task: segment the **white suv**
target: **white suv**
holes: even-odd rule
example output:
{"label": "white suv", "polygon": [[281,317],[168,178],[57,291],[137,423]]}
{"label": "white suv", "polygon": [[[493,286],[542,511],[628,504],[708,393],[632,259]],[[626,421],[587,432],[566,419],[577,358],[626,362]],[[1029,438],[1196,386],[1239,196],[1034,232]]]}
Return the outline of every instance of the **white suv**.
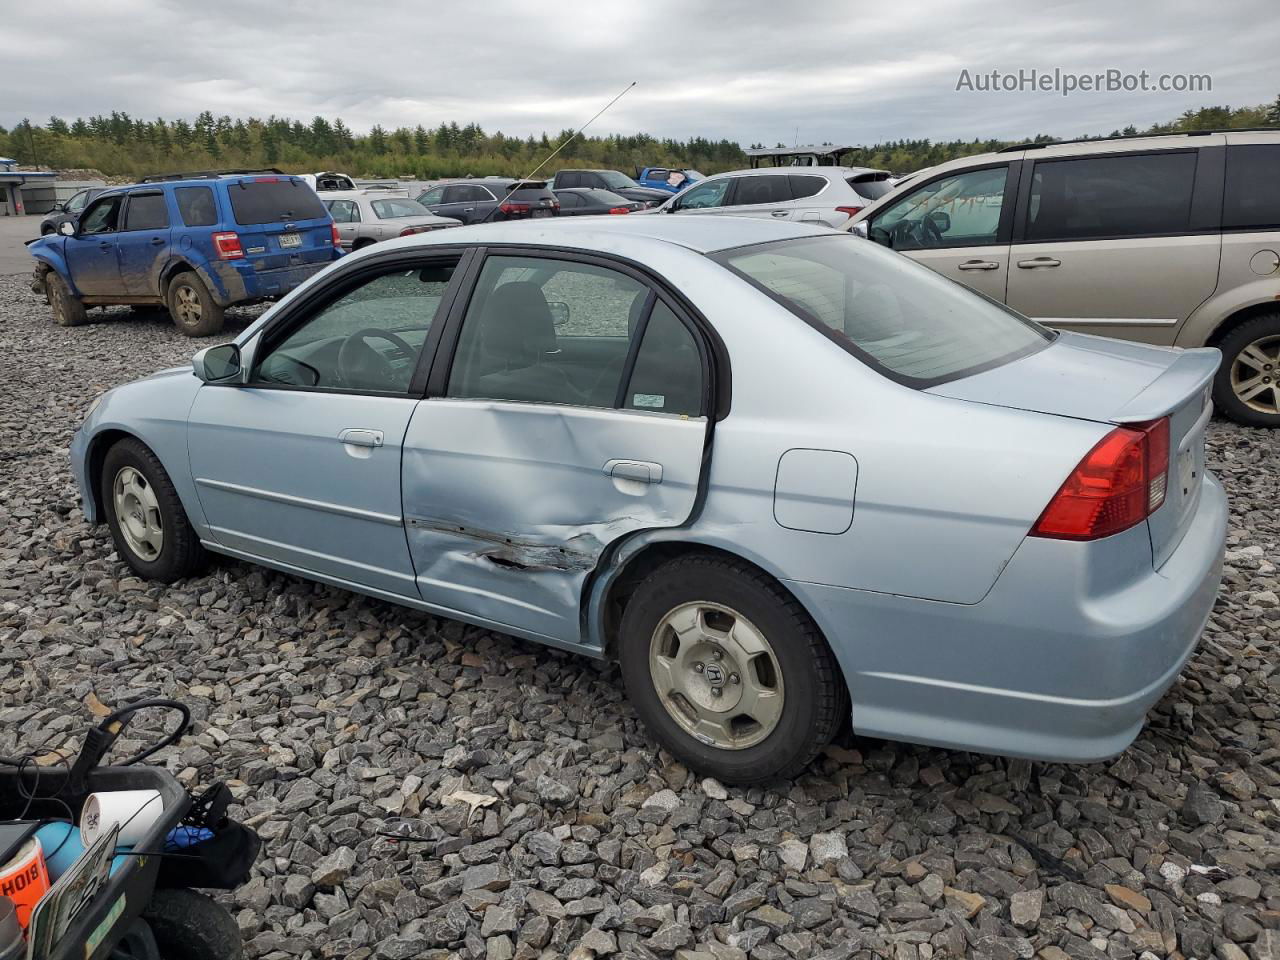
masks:
{"label": "white suv", "polygon": [[893,182],[888,172],[866,168],[846,167],[797,167],[793,166],[744,170],[718,174],[699,181],[662,204],[655,213],[715,214],[818,223],[837,228],[845,225],[860,210],[892,190]]}

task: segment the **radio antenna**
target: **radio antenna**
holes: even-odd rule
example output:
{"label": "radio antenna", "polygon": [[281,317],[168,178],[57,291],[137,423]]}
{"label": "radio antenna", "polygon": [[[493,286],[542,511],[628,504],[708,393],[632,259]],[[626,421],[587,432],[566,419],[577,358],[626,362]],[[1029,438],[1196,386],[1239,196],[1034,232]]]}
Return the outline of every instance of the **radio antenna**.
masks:
{"label": "radio antenna", "polygon": [[519,188],[523,182],[529,180],[567,146],[574,140],[589,126],[609,109],[636,85],[638,81],[633,81],[588,120],[570,134],[562,143],[525,177],[517,181],[512,187],[509,193],[494,207],[490,211],[480,223],[486,222]]}

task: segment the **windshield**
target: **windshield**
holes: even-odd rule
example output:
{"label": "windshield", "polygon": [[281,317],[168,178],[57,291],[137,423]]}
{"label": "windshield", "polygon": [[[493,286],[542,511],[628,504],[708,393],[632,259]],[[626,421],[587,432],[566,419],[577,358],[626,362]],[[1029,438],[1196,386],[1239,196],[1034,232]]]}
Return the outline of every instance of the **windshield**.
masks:
{"label": "windshield", "polygon": [[609,189],[614,190],[639,187],[639,184],[631,178],[617,171],[600,171],[600,176],[604,181]]}
{"label": "windshield", "polygon": [[382,219],[388,219],[408,217],[431,216],[431,211],[417,201],[405,198],[375,200],[370,203],[375,215]]}
{"label": "windshield", "polygon": [[1035,352],[1050,341],[1053,335],[1043,327],[891,251],[847,235],[780,241],[723,251],[712,257],[745,279],[867,363],[898,382],[921,388],[967,376]]}

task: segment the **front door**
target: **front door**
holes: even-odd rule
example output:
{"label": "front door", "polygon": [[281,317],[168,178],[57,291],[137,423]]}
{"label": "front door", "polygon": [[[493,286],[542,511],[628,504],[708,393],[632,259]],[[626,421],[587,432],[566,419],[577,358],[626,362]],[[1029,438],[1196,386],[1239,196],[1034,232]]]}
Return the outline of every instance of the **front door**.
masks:
{"label": "front door", "polygon": [[[635,272],[605,261],[516,254],[487,257],[463,317],[453,316],[432,377],[432,398],[423,401],[412,418],[404,443],[404,509],[421,597],[441,610],[556,642],[580,644],[583,585],[608,545],[638,529],[682,525],[693,512],[707,433],[709,358],[695,330]],[[444,343],[457,338],[450,367]]]}
{"label": "front door", "polygon": [[931,179],[876,214],[868,223],[870,237],[947,277],[964,284],[993,299],[1004,301],[1009,262],[1009,240],[1016,186],[1010,164],[1004,163]]}
{"label": "front door", "polygon": [[161,190],[130,193],[124,215],[124,226],[117,234],[117,252],[124,292],[132,296],[159,295],[159,265],[167,260],[170,241],[170,223],[166,197]]}
{"label": "front door", "polygon": [[82,296],[97,297],[117,296],[123,293],[117,253],[119,219],[124,197],[118,194],[94,201],[85,211],[76,234],[65,239],[65,255],[73,285]]}
{"label": "front door", "polygon": [[692,214],[723,214],[729,211],[725,209],[733,179],[728,176],[702,182],[679,194],[665,204],[663,208],[667,213]]}
{"label": "front door", "polygon": [[1006,302],[1017,311],[1051,326],[1172,346],[1181,323],[1214,292],[1218,279],[1221,239],[1217,229],[1193,230],[1198,151],[1186,150],[1094,156],[1034,162],[1022,229],[1014,236]]}
{"label": "front door", "polygon": [[333,296],[296,308],[262,334],[250,357],[246,384],[202,386],[189,415],[188,442],[190,465],[206,520],[217,543],[235,553],[373,591],[416,598],[417,592],[401,512],[400,466],[402,442],[421,390],[413,376],[457,259],[378,269],[376,265],[340,286]]}

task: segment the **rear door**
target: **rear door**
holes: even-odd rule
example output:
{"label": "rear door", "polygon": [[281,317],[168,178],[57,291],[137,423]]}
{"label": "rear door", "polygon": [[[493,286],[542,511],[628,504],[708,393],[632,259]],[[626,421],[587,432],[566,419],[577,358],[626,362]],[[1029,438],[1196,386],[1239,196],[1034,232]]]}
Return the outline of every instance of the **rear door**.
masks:
{"label": "rear door", "polygon": [[361,221],[361,217],[358,205],[355,200],[345,199],[326,201],[326,205],[337,227],[340,241],[345,248],[350,249],[358,237]]}
{"label": "rear door", "polygon": [[125,293],[132,296],[159,295],[159,269],[168,259],[171,248],[170,239],[171,235],[170,216],[167,198],[163,190],[136,190],[128,194],[124,216],[123,228],[117,233],[117,255]]}
{"label": "rear door", "polygon": [[789,175],[745,175],[733,178],[733,191],[726,206],[721,212],[730,215],[758,218],[784,220],[792,219],[795,212]]}
{"label": "rear door", "polygon": [[123,292],[117,252],[118,233],[124,202],[122,193],[96,199],[85,209],[76,234],[65,239],[64,252],[73,284],[82,296],[120,296]]}
{"label": "rear door", "polygon": [[1004,301],[1009,264],[1009,249],[1019,165],[1016,161],[998,163],[931,178],[868,219],[869,236],[943,275],[964,284],[993,299]]}
{"label": "rear door", "polygon": [[1019,312],[1053,326],[1165,345],[1173,344],[1179,327],[1216,288],[1220,255],[1221,165],[1213,172],[1198,148],[1174,150],[1121,152],[1080,157],[1036,158],[1026,164],[1011,255],[1006,302]]}
{"label": "rear door", "polygon": [[301,178],[284,176],[242,177],[225,184],[236,232],[239,236],[246,260],[262,271],[283,269],[332,260],[332,220],[319,197]]}
{"label": "rear door", "polygon": [[520,250],[491,253],[484,261],[471,296],[460,293],[432,372],[429,396],[415,412],[404,441],[404,510],[421,598],[439,609],[552,642],[573,645],[581,643],[580,605],[586,580],[610,544],[635,530],[680,525],[694,510],[708,429],[709,356],[695,329],[634,269],[602,259]]}

